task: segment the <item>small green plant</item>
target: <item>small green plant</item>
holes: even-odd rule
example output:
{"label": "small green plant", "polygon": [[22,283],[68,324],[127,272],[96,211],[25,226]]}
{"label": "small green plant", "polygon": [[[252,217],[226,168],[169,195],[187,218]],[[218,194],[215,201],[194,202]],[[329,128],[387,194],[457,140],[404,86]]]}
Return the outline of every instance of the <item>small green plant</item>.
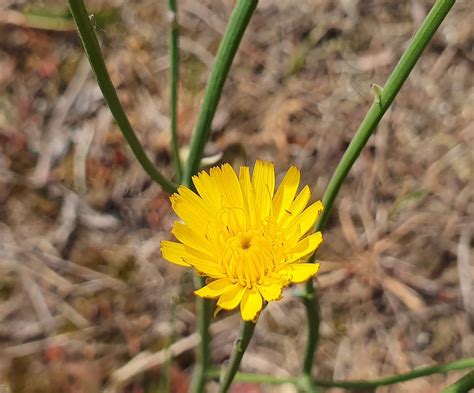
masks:
{"label": "small green plant", "polygon": [[[185,222],[175,224],[174,233],[180,242],[162,242],[163,257],[174,263],[194,268],[196,272],[196,295],[201,341],[191,389],[193,393],[204,392],[207,380],[220,379],[220,393],[226,393],[234,380],[273,384],[292,383],[304,392],[316,392],[319,387],[337,387],[349,389],[368,389],[393,384],[436,373],[473,368],[474,358],[460,360],[447,364],[417,369],[410,372],[370,381],[328,381],[313,379],[312,371],[319,338],[320,317],[318,299],[311,277],[317,272],[318,266],[314,252],[322,240],[321,233],[325,227],[336,197],[350,170],[419,59],[425,48],[454,4],[456,0],[437,0],[383,87],[373,84],[374,100],[337,167],[325,191],[322,201],[305,208],[310,193],[303,191],[295,197],[299,182],[299,173],[295,168],[291,168],[276,193],[273,165],[258,160],[251,180],[249,168],[242,167],[238,176],[229,165],[211,169],[210,175],[204,172],[193,178],[199,169],[205,145],[209,139],[211,126],[225,82],[244,33],[257,6],[258,0],[237,0],[218,50],[194,130],[189,155],[184,164],[179,157],[177,118],[177,83],[179,75],[179,29],[176,0],[168,0],[170,15],[170,94],[172,151],[176,173],[175,181],[169,180],[159,172],[144,151],[124,111],[108,74],[91,19],[82,0],[69,0],[69,4],[83,44],[103,95],[120,129],[138,161],[150,177],[172,196],[173,209]],[[239,366],[265,303],[281,298],[281,289],[290,283],[307,281],[301,298],[307,311],[308,333],[301,374],[293,377],[281,378],[263,375],[237,373]],[[211,367],[209,352],[209,327],[211,316],[211,304],[208,298],[218,298],[217,308],[234,309],[240,305],[242,320],[241,331],[227,366],[220,370]],[[470,372],[445,390],[445,392],[465,392],[474,386],[474,374]],[[193,191],[193,182],[198,194]]]}

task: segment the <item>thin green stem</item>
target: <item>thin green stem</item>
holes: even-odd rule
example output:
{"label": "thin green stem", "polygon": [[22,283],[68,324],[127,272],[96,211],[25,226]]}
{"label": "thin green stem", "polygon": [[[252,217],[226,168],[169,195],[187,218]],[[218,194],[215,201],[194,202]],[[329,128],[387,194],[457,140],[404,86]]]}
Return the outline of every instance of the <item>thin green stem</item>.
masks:
{"label": "thin green stem", "polygon": [[[194,369],[190,389],[190,393],[202,393],[205,391],[206,379],[206,374],[210,366],[210,354],[209,350],[210,336],[209,329],[211,313],[211,301],[196,296],[196,304],[198,320],[198,330],[201,339],[197,354],[196,365]],[[195,287],[200,288],[206,284],[204,277],[195,276]]]}
{"label": "thin green stem", "polygon": [[[74,22],[70,18],[58,15],[51,15],[43,14],[41,15],[33,13],[25,12],[19,15],[23,16],[24,20],[20,23],[29,28],[38,29],[50,30],[57,31],[73,31],[75,28]],[[14,20],[11,22],[16,23],[16,21]]]}
{"label": "thin green stem", "polygon": [[179,70],[180,59],[179,54],[179,26],[177,14],[177,5],[176,0],[168,0],[168,4],[170,23],[169,45],[170,73],[169,71],[170,83],[170,94],[169,98],[170,102],[170,122],[172,142],[172,153],[178,181],[180,181],[182,174],[182,164],[180,159],[178,137],[177,117],[178,113],[177,104],[178,106],[178,92]]}
{"label": "thin green stem", "polygon": [[[189,155],[181,181],[186,186],[191,187],[191,176],[198,171],[205,144],[209,138],[211,124],[221,96],[223,87],[239,45],[253,13],[259,0],[238,0],[236,5],[230,17],[228,25],[219,47],[211,74],[209,78],[193,136]],[[209,331],[211,304],[209,300],[198,298],[196,300],[198,313],[199,327],[199,332],[201,336],[201,342],[190,391],[194,393],[203,393],[206,382],[206,374],[209,368]],[[205,283],[201,280],[198,287],[202,287]]]}
{"label": "thin green stem", "polygon": [[[426,47],[442,22],[454,4],[456,0],[437,0],[433,7],[414,36],[386,83],[383,89],[377,91],[377,95],[374,101],[338,165],[327,187],[323,196],[324,209],[315,227],[316,232],[324,229],[338,193],[351,168],[385,113],[388,109],[398,93]],[[312,331],[313,324],[309,324],[308,340],[305,352],[304,373],[310,375],[318,340],[312,338],[320,333]],[[307,281],[306,286],[307,297],[314,300],[304,302],[309,318],[313,314],[318,301],[314,293],[313,281]],[[310,258],[310,262],[315,262],[315,253]]]}
{"label": "thin green stem", "polygon": [[[299,383],[300,377],[279,377],[268,375],[257,374],[251,373],[246,373],[236,372],[234,379],[235,381],[253,383],[275,385],[279,385],[287,383],[290,383],[295,385]],[[221,374],[221,370],[217,369],[212,369],[208,371],[207,375],[210,380],[219,380]]]}
{"label": "thin green stem", "polygon": [[[338,387],[348,389],[367,389],[394,384],[430,375],[459,370],[469,369],[474,367],[474,358],[468,358],[441,365],[420,368],[407,373],[389,376],[373,380],[336,381],[316,379],[313,380],[313,385],[321,387]],[[236,373],[235,380],[243,382],[269,384],[276,385],[280,384],[291,383],[299,387],[304,387],[304,382],[302,379],[306,376],[298,377],[278,377],[258,374]],[[471,387],[468,382],[472,383],[473,371],[456,382],[460,386],[466,386]],[[217,379],[219,376],[219,370],[211,370],[208,374],[208,378]],[[449,393],[460,392],[463,390],[455,390],[451,391],[443,391],[443,393]]]}
{"label": "thin green stem", "polygon": [[454,383],[443,390],[442,393],[465,393],[469,391],[470,389],[474,389],[474,371],[472,371],[467,374],[461,378],[459,379]]}
{"label": "thin green stem", "polygon": [[379,379],[367,381],[333,381],[315,380],[315,384],[322,387],[340,387],[348,389],[361,389],[374,388],[380,386],[390,385],[418,378],[439,373],[445,373],[450,371],[466,369],[474,367],[474,358],[465,359],[456,361],[442,365],[438,365],[421,368],[402,374],[385,377]]}
{"label": "thin green stem", "polygon": [[454,4],[456,0],[437,0],[433,7],[416,33],[381,91],[374,101],[338,165],[328,185],[323,197],[323,201],[325,208],[316,226],[316,231],[322,230],[325,226],[333,205],[335,199],[341,187],[351,168],[365,146],[368,140],[375,130],[383,116],[390,106],[426,47]]}
{"label": "thin green stem", "polygon": [[205,145],[209,139],[211,124],[214,116],[222,93],[223,87],[239,45],[253,13],[257,6],[258,0],[238,0],[236,5],[230,17],[228,25],[217,52],[215,61],[206,89],[199,113],[191,144],[189,156],[184,173],[184,182],[189,184],[191,176],[199,169],[199,167]]}
{"label": "thin green stem", "polygon": [[237,372],[246,349],[253,335],[255,327],[255,323],[251,322],[247,322],[243,321],[241,325],[241,330],[238,338],[236,342],[228,364],[223,371],[223,373],[218,392],[221,393],[226,393],[231,385]]}
{"label": "thin green stem", "polygon": [[94,27],[84,4],[83,0],[68,0],[70,8],[78,29],[80,37],[92,68],[96,76],[98,84],[107,103],[125,139],[129,145],[138,161],[151,178],[162,186],[164,190],[171,193],[175,191],[177,187],[160,173],[146,154],[137,137],[127,117],[121,104],[107,70],[100,46],[94,31]]}
{"label": "thin green stem", "polygon": [[[302,301],[305,307],[307,313],[308,329],[308,333],[306,345],[307,348],[317,348],[319,341],[320,313],[319,302],[317,298],[317,293],[313,285],[306,285],[305,290],[302,296]],[[303,369],[308,376],[311,376],[311,372],[313,363],[314,352],[306,351],[303,365]]]}

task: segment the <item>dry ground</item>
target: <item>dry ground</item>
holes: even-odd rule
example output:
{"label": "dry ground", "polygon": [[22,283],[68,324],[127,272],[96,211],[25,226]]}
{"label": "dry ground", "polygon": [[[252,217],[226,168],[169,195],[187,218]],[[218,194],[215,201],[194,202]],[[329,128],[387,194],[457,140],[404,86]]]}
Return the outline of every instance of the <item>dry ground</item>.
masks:
{"label": "dry ground", "polygon": [[[173,392],[184,392],[197,344],[191,275],[161,260],[158,242],[168,237],[173,218],[167,198],[134,161],[101,97],[70,21],[61,19],[67,7],[64,0],[22,1],[3,0],[0,6],[0,382],[15,392],[98,392],[108,385],[109,391],[144,392],[166,391],[170,378]],[[473,76],[474,12],[471,0],[460,0],[447,18],[347,179],[337,202],[319,257],[324,261],[317,281],[323,318],[321,343],[314,373],[325,378],[371,378],[474,355],[473,265],[471,259],[474,209],[472,194],[474,95]],[[206,154],[212,158],[219,154],[236,166],[262,158],[273,160],[280,175],[291,163],[301,167],[305,182],[313,185],[315,197],[320,197],[337,163],[373,98],[369,83],[383,83],[432,3],[427,0],[299,0],[261,0],[233,67],[213,127],[212,140]],[[171,176],[167,101],[167,25],[164,1],[88,0],[115,85],[142,142],[161,169]],[[208,73],[233,3],[229,0],[179,0],[183,63],[179,107],[179,126],[182,145],[187,146]],[[288,375],[299,372],[305,337],[305,312],[290,289],[285,299],[265,309],[242,367],[243,371]],[[217,365],[227,358],[235,336],[238,316],[223,313],[213,325],[212,358]],[[377,390],[381,392],[436,392],[463,373],[449,373]],[[171,370],[164,349],[173,342],[175,358]],[[47,18],[24,18],[21,13],[47,13]],[[264,391],[294,392],[290,385]],[[260,391],[254,386],[241,386],[240,391]]]}

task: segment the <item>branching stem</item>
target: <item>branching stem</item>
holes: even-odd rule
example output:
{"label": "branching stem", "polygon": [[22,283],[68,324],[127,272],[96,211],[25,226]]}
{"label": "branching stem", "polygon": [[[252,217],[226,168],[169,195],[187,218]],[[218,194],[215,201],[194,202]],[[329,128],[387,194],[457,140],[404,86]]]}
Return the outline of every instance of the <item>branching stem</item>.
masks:
{"label": "branching stem", "polygon": [[195,129],[193,134],[188,161],[184,173],[184,182],[189,183],[192,175],[194,175],[199,168],[205,144],[209,140],[211,124],[221,97],[223,87],[231,67],[234,58],[251,17],[257,6],[258,0],[238,0],[230,17],[228,25],[218,49],[214,65],[208,81],[202,104],[201,105]]}
{"label": "branching stem", "polygon": [[255,323],[251,322],[242,321],[241,328],[239,336],[234,346],[228,365],[224,366],[224,368],[218,392],[221,393],[226,393],[231,385],[237,372],[246,349],[252,337],[255,327]]}
{"label": "branching stem", "polygon": [[124,137],[138,161],[151,178],[162,186],[164,190],[170,193],[175,192],[177,186],[162,175],[156,168],[152,161],[148,158],[129,121],[121,104],[107,70],[100,46],[94,31],[94,27],[84,4],[83,0],[68,0],[70,8],[78,29],[80,37],[92,68],[97,79],[98,84],[107,103]]}
{"label": "branching stem", "polygon": [[[327,187],[323,196],[324,209],[315,227],[315,231],[320,231],[324,229],[338,193],[351,168],[387,110],[390,106],[436,31],[454,4],[456,0],[437,0],[429,13],[418,30],[382,89],[378,89],[377,96],[374,101],[338,165]],[[304,360],[304,374],[310,376],[318,341],[314,336],[319,336],[319,332],[313,330],[319,325],[309,321],[308,338]],[[307,281],[306,286],[307,298],[303,301],[307,311],[308,318],[314,317],[314,311],[318,306],[312,281]],[[315,253],[310,257],[310,262],[315,262]]]}

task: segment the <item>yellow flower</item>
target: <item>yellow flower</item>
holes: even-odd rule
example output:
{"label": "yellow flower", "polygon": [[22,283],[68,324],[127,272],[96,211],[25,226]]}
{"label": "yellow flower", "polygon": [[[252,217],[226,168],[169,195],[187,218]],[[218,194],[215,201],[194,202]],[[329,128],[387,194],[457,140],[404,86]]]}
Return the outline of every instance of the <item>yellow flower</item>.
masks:
{"label": "yellow flower", "polygon": [[264,302],[279,300],[282,295],[282,288],[292,283],[302,283],[317,273],[320,265],[302,262],[322,243],[321,231],[308,235],[323,208],[320,200],[305,208],[311,196],[310,188],[306,185],[296,197],[300,181],[300,172],[295,166],[289,169],[275,193],[275,173],[273,163],[257,160],[251,178],[249,167],[241,167],[238,177],[229,164],[211,168],[209,174],[204,171],[193,177],[193,182],[198,194],[183,186],[170,198],[174,211],[185,222],[175,222],[172,232],[180,242],[164,241],[160,245],[163,257],[169,261],[182,266],[192,266],[198,274],[210,277],[208,284],[194,293],[202,298],[218,298],[217,309],[231,310],[239,306],[243,320],[252,321],[257,319]]}

